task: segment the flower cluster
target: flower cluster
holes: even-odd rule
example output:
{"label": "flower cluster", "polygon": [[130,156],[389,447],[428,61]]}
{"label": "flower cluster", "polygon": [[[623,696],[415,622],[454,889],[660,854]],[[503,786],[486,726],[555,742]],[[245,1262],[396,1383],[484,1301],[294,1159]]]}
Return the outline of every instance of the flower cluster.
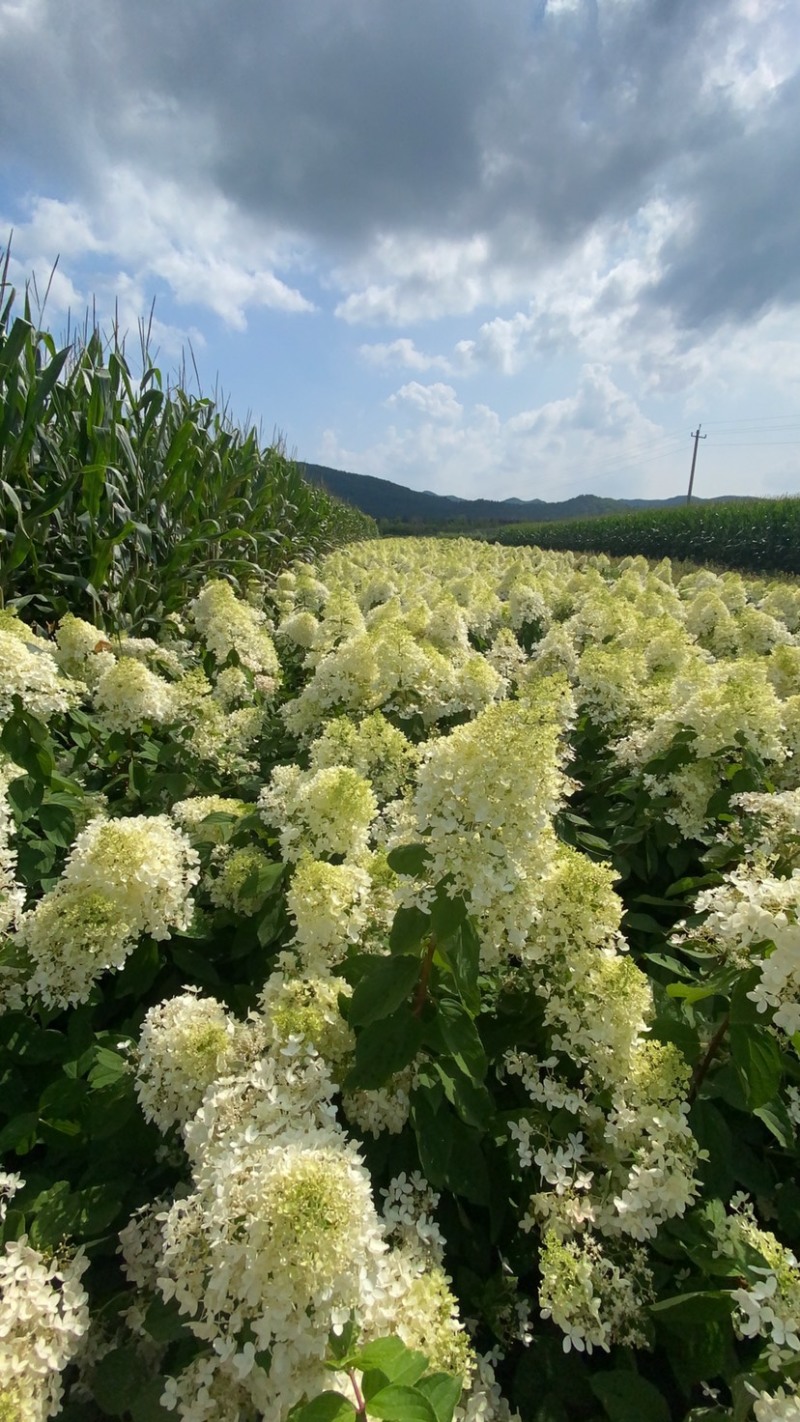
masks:
{"label": "flower cluster", "polygon": [[11,1422],[41,1422],[60,1413],[62,1397],[61,1373],[74,1356],[89,1324],[88,1299],[80,1280],[89,1263],[83,1255],[47,1258],[23,1238],[6,1244],[0,1258],[0,1417]]}
{"label": "flower cluster", "polygon": [[107,969],[120,967],[144,932],[157,940],[168,938],[172,930],[188,928],[192,912],[191,890],[199,877],[197,852],[167,816],[136,816],[125,819],[96,818],[81,832],[71,850],[59,882],[21,919],[18,936],[33,964],[27,990],[49,1005],[63,1006],[85,1001],[95,980]]}
{"label": "flower cluster", "polygon": [[[396,1332],[409,1347],[423,1349],[433,1369],[455,1372],[471,1385],[475,1363],[449,1280],[441,1265],[442,1240],[433,1216],[438,1202],[421,1176],[393,1180],[386,1193],[383,1219],[375,1210],[370,1177],[357,1148],[338,1121],[333,1100],[336,1089],[328,1066],[341,1065],[352,1051],[352,1037],[339,1015],[337,998],[347,985],[329,977],[298,981],[288,956],[260,996],[260,1017],[238,1024],[215,1000],[187,993],[148,1012],[137,1049],[137,1093],[146,1115],[164,1131],[180,1125],[192,1167],[191,1187],[162,1209],[156,1204],[135,1215],[120,1236],[127,1274],[139,1289],[156,1287],[165,1301],[174,1300],[203,1350],[179,1375],[165,1379],[163,1402],[183,1418],[264,1415],[283,1421],[296,1403],[336,1384],[324,1367],[329,1333],[355,1318],[363,1340]],[[480,1398],[480,1385],[468,1394]]]}
{"label": "flower cluster", "polygon": [[280,675],[280,668],[274,644],[265,624],[266,615],[236,597],[228,582],[212,581],[204,587],[190,606],[190,614],[194,624],[209,650],[222,668],[234,652],[241,665],[261,677],[260,689],[264,694],[275,691]]}

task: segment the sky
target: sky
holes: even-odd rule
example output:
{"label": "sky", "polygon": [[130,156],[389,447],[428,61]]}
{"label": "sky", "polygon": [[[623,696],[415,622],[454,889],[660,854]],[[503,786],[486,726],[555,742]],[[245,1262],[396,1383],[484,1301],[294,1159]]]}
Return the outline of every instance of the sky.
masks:
{"label": "sky", "polygon": [[252,420],[298,458],[467,498],[669,497],[685,491],[698,426],[697,495],[800,493],[800,5],[790,0],[168,0],[0,0],[0,249],[10,242],[12,282],[49,294],[41,324],[63,337],[93,310],[106,330],[115,317],[135,349],[139,322],[153,312],[151,342],[165,376],[194,361],[203,393],[222,392],[238,421]]}

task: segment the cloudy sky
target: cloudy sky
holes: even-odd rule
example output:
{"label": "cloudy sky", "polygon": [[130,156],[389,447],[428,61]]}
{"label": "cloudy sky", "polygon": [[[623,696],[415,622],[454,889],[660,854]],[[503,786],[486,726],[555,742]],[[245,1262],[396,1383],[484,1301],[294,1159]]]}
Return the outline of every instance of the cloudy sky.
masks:
{"label": "cloudy sky", "polygon": [[791,0],[185,0],[0,0],[0,247],[13,228],[12,273],[19,286],[34,272],[40,291],[56,258],[45,322],[58,335],[91,304],[133,332],[155,298],[154,341],[169,372],[189,341],[206,391],[218,381],[236,415],[281,432],[297,457],[464,497],[668,496],[687,485],[694,428],[703,426],[695,488],[699,494],[800,492],[800,7]]}

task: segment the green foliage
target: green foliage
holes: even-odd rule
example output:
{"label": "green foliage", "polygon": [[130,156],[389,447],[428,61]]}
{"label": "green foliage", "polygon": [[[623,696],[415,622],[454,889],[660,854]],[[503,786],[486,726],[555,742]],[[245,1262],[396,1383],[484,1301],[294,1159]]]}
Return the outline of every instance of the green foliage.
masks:
{"label": "green foliage", "polygon": [[182,610],[192,592],[211,576],[225,576],[240,587],[279,570],[294,558],[310,559],[342,542],[375,535],[373,521],[307,482],[278,445],[262,449],[256,429],[240,430],[214,401],[168,385],[144,350],[140,375],[134,372],[115,331],[108,342],[98,332],[59,350],[50,334],[35,327],[27,293],[22,316],[13,317],[14,292],[5,286],[0,253],[0,605],[24,606],[39,624],[55,621],[68,610],[110,630],[146,633],[158,628],[166,614]]}
{"label": "green foliage", "polygon": [[623,514],[605,514],[598,518],[518,525],[498,531],[496,541],[509,546],[533,546],[615,556],[642,555],[656,560],[665,557],[712,564],[759,573],[778,572],[800,575],[800,498],[782,498],[718,503]]}

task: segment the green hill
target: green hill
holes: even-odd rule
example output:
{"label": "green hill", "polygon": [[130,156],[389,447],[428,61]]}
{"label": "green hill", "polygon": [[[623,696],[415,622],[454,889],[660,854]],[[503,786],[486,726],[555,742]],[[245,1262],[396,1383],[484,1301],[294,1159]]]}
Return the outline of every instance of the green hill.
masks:
{"label": "green hill", "polygon": [[[409,530],[447,525],[458,527],[496,525],[595,517],[600,515],[676,506],[685,503],[684,494],[661,500],[621,500],[588,494],[579,495],[567,500],[550,502],[542,499],[520,500],[462,499],[456,496],[417,491],[386,480],[331,468],[312,463],[305,463],[300,466],[310,482],[324,487],[331,493],[379,521],[393,525],[408,525]],[[732,501],[733,495],[716,500],[695,500],[696,503]]]}

